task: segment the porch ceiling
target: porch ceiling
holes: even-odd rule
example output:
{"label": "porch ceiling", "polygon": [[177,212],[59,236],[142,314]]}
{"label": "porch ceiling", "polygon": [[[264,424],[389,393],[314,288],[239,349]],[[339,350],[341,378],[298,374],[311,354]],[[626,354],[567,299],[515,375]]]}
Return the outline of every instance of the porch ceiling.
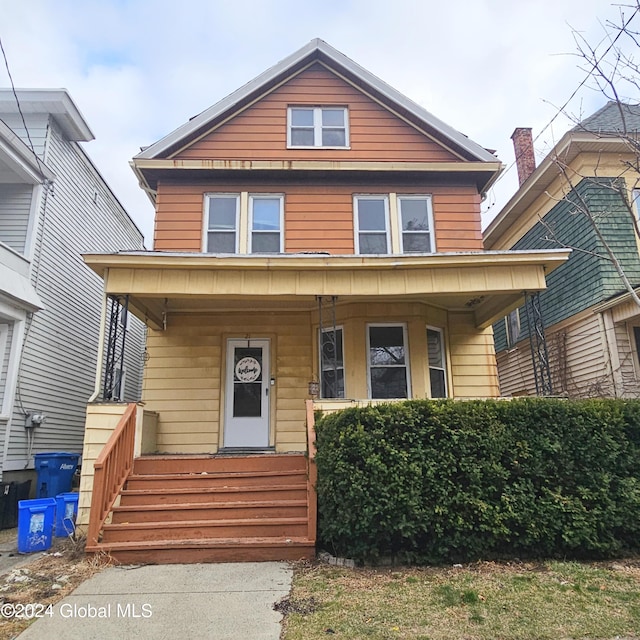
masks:
{"label": "porch ceiling", "polygon": [[384,302],[420,302],[453,311],[473,312],[476,327],[485,328],[522,302],[524,292],[540,291],[546,287],[545,275],[568,259],[568,250],[377,256],[324,256],[295,254],[274,256],[221,256],[143,252],[112,255],[85,255],[85,262],[104,279],[106,294],[129,295],[130,310],[153,328],[161,330],[166,313],[287,310],[315,310],[317,296],[338,296],[338,304],[367,301]]}

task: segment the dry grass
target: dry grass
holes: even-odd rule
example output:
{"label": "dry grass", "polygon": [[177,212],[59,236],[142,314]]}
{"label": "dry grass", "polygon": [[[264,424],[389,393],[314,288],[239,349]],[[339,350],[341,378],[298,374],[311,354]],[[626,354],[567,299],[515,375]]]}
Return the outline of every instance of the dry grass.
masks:
{"label": "dry grass", "polygon": [[[15,569],[0,578],[0,604],[24,604],[35,603],[45,605],[54,604],[70,593],[80,584],[110,564],[109,556],[87,556],[84,552],[84,539],[54,538],[52,547],[45,555]],[[9,640],[14,638],[30,624],[28,620],[6,619],[0,616],[0,640]],[[0,543],[8,542],[12,538],[6,534],[0,537]],[[10,531],[15,539],[15,529]]]}
{"label": "dry grass", "polygon": [[485,563],[446,568],[409,568],[386,570],[362,569],[341,569],[320,565],[301,565],[297,567],[291,596],[280,608],[286,615],[282,640],[312,640],[318,638],[437,640],[534,640],[640,638],[640,561],[628,560],[609,563],[548,562],[533,564],[507,564]]}

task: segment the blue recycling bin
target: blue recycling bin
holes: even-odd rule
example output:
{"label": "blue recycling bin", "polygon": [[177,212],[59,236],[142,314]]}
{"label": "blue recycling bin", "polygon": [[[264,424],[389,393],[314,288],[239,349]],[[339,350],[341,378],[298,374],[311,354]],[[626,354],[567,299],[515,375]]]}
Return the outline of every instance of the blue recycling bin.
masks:
{"label": "blue recycling bin", "polygon": [[68,536],[74,533],[78,507],[79,497],[79,493],[63,493],[56,496],[56,503],[55,520],[54,535],[57,537],[63,537]]}
{"label": "blue recycling bin", "polygon": [[64,452],[50,452],[48,453],[39,453],[34,456],[35,464],[35,469],[37,473],[36,498],[53,498],[59,494],[70,492],[72,484],[72,479],[80,458],[79,454]]}
{"label": "blue recycling bin", "polygon": [[52,541],[55,508],[56,502],[54,498],[43,498],[45,499],[23,500],[18,502],[18,553],[28,553],[46,550],[50,548]]}

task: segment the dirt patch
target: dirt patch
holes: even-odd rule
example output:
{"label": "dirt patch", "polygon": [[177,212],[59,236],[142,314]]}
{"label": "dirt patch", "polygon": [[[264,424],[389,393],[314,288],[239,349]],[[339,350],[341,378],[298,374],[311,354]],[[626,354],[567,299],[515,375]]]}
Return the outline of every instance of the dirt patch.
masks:
{"label": "dirt patch", "polygon": [[[111,564],[109,556],[89,556],[84,553],[85,540],[81,538],[74,540],[70,538],[58,538],[53,541],[51,549],[44,554],[35,557],[33,561],[22,564],[0,577],[0,611],[4,613],[14,611],[20,611],[20,605],[34,604],[45,607],[56,603],[70,593],[83,582]],[[17,619],[12,616],[0,615],[0,640],[8,640],[15,637],[31,623],[27,620]],[[0,536],[0,541],[7,542],[10,538],[4,540]],[[5,608],[1,605],[12,605]]]}
{"label": "dirt patch", "polygon": [[286,616],[294,613],[302,615],[306,615],[315,612],[318,607],[318,603],[314,597],[295,599],[287,596],[273,605],[274,610]]}

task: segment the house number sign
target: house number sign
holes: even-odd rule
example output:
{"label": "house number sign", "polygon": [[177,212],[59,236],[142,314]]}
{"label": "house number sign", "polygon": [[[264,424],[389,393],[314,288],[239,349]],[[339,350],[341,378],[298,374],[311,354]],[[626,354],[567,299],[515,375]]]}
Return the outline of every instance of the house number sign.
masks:
{"label": "house number sign", "polygon": [[259,379],[261,372],[261,364],[255,357],[244,357],[238,361],[235,367],[235,374],[238,381],[247,383],[254,382]]}

